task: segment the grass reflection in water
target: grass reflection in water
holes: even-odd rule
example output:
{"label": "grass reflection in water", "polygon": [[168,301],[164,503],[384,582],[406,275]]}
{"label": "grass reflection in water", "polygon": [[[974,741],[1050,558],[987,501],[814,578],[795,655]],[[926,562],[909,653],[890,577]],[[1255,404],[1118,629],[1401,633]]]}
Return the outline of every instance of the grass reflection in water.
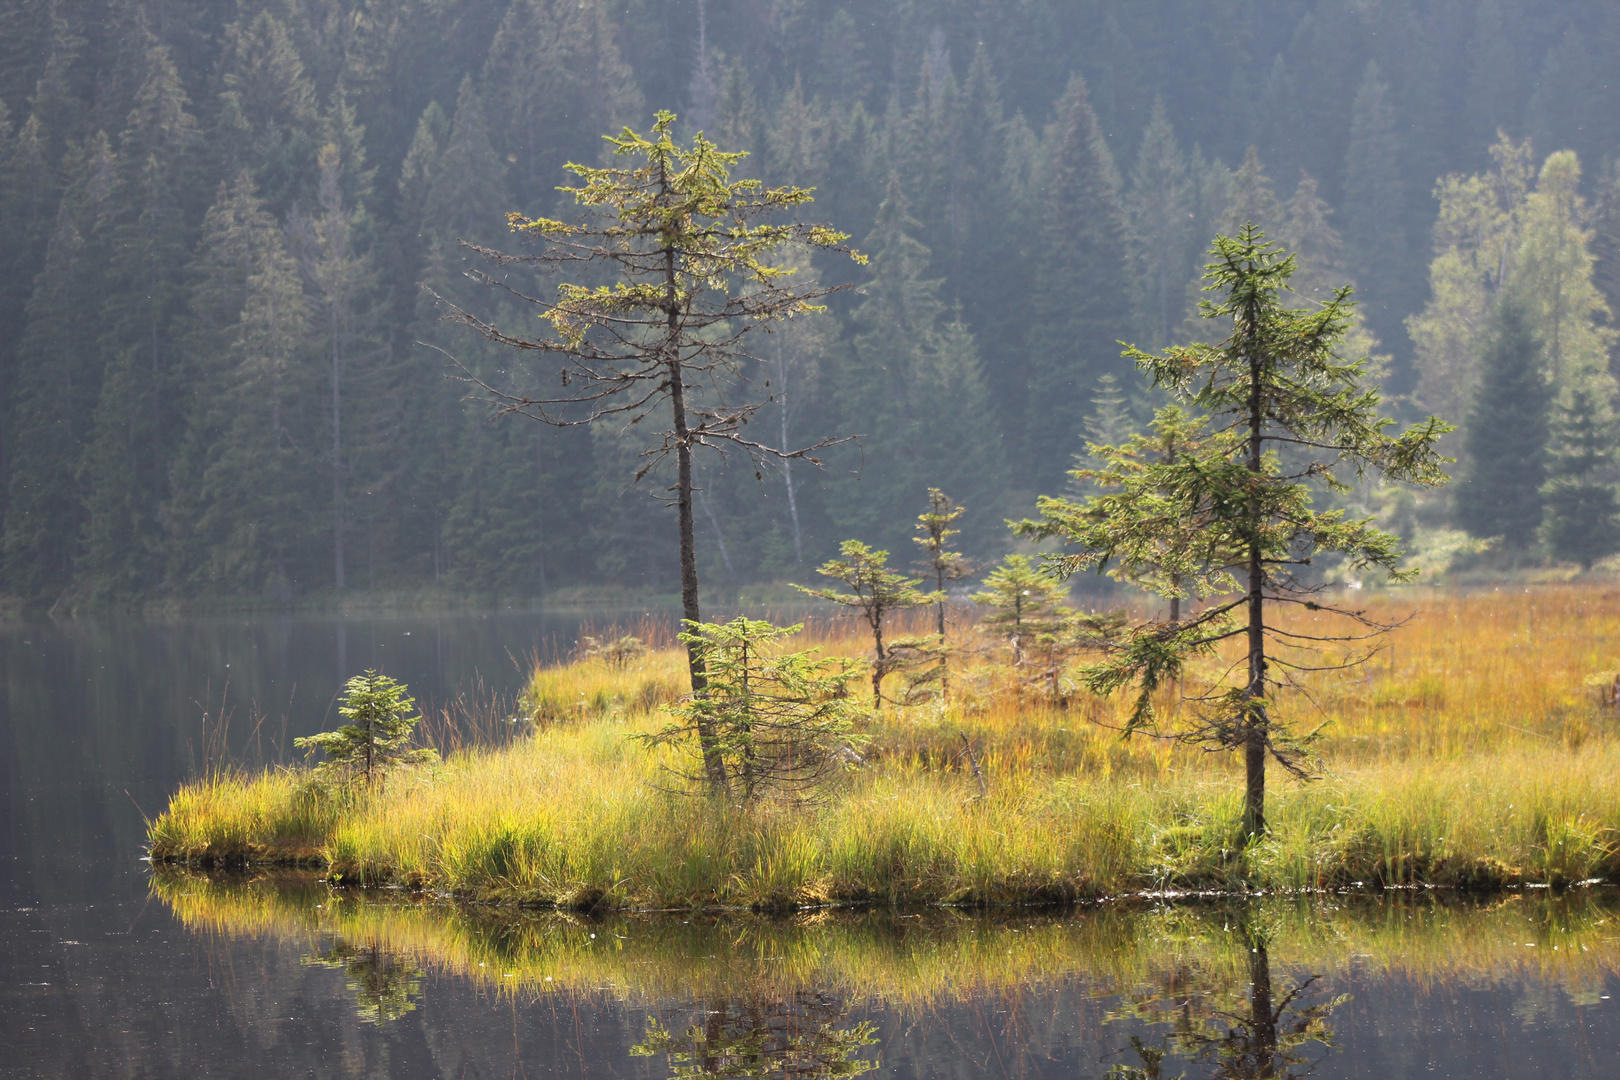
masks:
{"label": "grass reflection in water", "polygon": [[1025,997],[1061,981],[1082,985],[1089,996],[1111,999],[1106,1014],[1119,1028],[1111,1043],[1125,1050],[1113,1074],[1141,1078],[1177,1075],[1174,1059],[1218,1077],[1282,1077],[1303,1071],[1332,1046],[1335,975],[1397,976],[1424,987],[1534,978],[1580,1001],[1594,998],[1620,969],[1620,898],[1608,889],[1510,891],[1483,901],[1445,892],[1271,897],[1213,903],[1118,902],[1045,912],[932,909],[905,914],[822,909],[789,916],[658,914],[586,916],[555,911],[455,905],[392,891],[333,890],[317,877],[251,877],[162,870],[152,888],[195,933],[304,942],[311,957],[344,966],[366,1018],[385,1021],[411,1007],[419,973],[449,974],[515,999],[604,995],[672,1018],[653,1022],[635,1052],[666,1059],[680,1076],[856,1076],[876,1062],[871,1025],[851,1019],[851,1008],[867,1003],[911,1015],[985,995]]}

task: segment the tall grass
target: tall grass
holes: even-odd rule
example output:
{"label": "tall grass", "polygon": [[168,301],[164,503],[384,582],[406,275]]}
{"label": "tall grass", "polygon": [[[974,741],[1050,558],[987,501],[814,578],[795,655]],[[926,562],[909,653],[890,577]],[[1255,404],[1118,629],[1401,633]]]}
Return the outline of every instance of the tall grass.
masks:
{"label": "tall grass", "polygon": [[[590,908],[726,905],[772,908],[834,902],[987,904],[1066,900],[1144,890],[1329,888],[1420,883],[1481,887],[1529,883],[1561,884],[1620,875],[1620,738],[1597,689],[1620,665],[1620,595],[1558,587],[1527,593],[1370,600],[1369,615],[1385,619],[1419,608],[1383,654],[1359,669],[1318,675],[1277,709],[1304,726],[1324,724],[1318,781],[1272,785],[1271,838],[1246,848],[1239,842],[1238,763],[1171,742],[1120,737],[1112,721],[1118,703],[1085,698],[1063,672],[1057,699],[1007,670],[996,641],[970,628],[961,633],[951,700],[890,709],[872,721],[869,759],[819,806],[764,805],[743,810],[676,793],[675,749],[650,750],[626,737],[662,724],[659,709],[683,689],[685,654],[667,645],[619,666],[588,658],[537,670],[523,699],[534,733],[505,744],[460,748],[434,769],[400,773],[374,792],[323,802],[300,771],[218,776],[184,787],[150,831],[154,858],[198,861],[321,857],[340,878],[434,889],[477,900]],[[817,623],[804,636],[829,651],[859,653],[865,644],[847,623]],[[964,737],[979,757],[990,786],[986,797],[964,768]],[[1292,625],[1311,634],[1322,616],[1301,612]],[[1191,684],[1220,675],[1214,662],[1188,675]]]}

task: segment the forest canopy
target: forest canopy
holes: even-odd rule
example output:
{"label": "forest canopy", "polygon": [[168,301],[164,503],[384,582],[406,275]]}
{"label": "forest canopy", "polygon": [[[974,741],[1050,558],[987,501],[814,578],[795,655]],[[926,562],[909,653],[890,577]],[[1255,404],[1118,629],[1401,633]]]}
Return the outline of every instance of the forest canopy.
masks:
{"label": "forest canopy", "polygon": [[276,603],[343,590],[426,589],[516,597],[600,584],[671,593],[677,578],[670,511],[629,486],[641,442],[613,431],[492,420],[489,400],[448,375],[451,352],[488,385],[522,396],[549,373],[440,321],[433,295],[485,312],[497,296],[468,275],[476,246],[510,244],[507,216],[565,217],[566,163],[604,163],[604,136],[672,110],[683,141],[700,131],[767,184],[815,188],[815,217],[850,235],[869,263],[797,252],[799,277],[831,289],[830,312],[770,334],[748,376],[774,395],[754,422],[785,448],[853,434],[862,439],[776,472],[711,460],[698,478],[697,544],[704,580],[724,586],[808,576],[848,538],[900,551],[935,487],[968,509],[956,524],[970,557],[995,557],[1010,544],[1000,522],[1063,490],[1079,455],[1144,429],[1156,402],[1121,355],[1120,340],[1154,351],[1197,336],[1198,281],[1211,239],[1253,222],[1299,257],[1293,303],[1312,304],[1353,283],[1359,303],[1349,337],[1400,412],[1457,421],[1455,493],[1425,501],[1359,491],[1387,526],[1421,548],[1468,534],[1506,559],[1556,558],[1588,567],[1618,547],[1613,313],[1620,305],[1620,7],[1597,0],[1118,2],[1107,0],[871,0],[510,0],[0,0],[0,596],[71,607],[152,599],[234,597]]}

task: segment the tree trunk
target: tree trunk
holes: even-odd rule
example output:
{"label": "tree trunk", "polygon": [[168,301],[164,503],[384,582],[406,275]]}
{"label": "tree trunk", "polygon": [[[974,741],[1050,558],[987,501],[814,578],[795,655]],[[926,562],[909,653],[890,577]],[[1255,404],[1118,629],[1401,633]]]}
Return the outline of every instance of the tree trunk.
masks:
{"label": "tree trunk", "polygon": [[1250,839],[1267,832],[1264,813],[1266,756],[1268,747],[1267,716],[1264,708],[1266,668],[1264,623],[1264,591],[1265,573],[1260,538],[1262,508],[1258,492],[1263,465],[1261,381],[1260,358],[1254,351],[1258,346],[1251,343],[1250,368],[1251,388],[1249,406],[1248,468],[1254,478],[1255,492],[1249,504],[1248,601],[1248,680],[1245,690],[1242,722],[1246,775],[1246,788],[1243,826],[1245,837]]}
{"label": "tree trunk", "polygon": [[1274,1059],[1278,1041],[1277,1019],[1274,1004],[1268,953],[1266,945],[1262,942],[1251,946],[1250,958],[1251,986],[1250,1015],[1251,1032],[1250,1043],[1250,1063],[1254,1071],[1245,1075],[1264,1076],[1276,1076]]}
{"label": "tree trunk", "polygon": [[[689,626],[701,621],[698,578],[696,566],[691,442],[684,402],[684,375],[679,346],[680,326],[674,248],[666,248],[667,363],[677,460],[677,502],[683,618]],[[698,736],[711,795],[727,795],[728,787],[723,763],[712,726],[706,721],[699,721]],[[694,696],[704,694],[707,686],[706,671],[701,646],[693,642],[688,644],[689,675]],[[660,186],[663,196],[669,194],[667,181]]]}
{"label": "tree trunk", "polygon": [[873,614],[871,623],[874,633],[876,659],[874,665],[872,677],[875,710],[881,710],[881,683],[886,667],[882,628],[883,609],[879,608]]}

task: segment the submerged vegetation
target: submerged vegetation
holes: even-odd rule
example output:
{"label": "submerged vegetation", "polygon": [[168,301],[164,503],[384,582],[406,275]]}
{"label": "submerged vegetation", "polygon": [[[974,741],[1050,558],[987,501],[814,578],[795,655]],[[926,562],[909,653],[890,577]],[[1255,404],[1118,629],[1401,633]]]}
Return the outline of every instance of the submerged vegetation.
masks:
{"label": "submerged vegetation", "polygon": [[[433,766],[401,769],[369,790],[331,791],[310,771],[292,768],[254,776],[225,771],[184,786],[149,828],[154,860],[210,864],[312,860],[347,882],[406,885],[472,900],[598,909],[717,905],[774,908],[821,903],[1003,903],[1066,900],[1144,890],[1267,890],[1427,884],[1482,888],[1529,884],[1565,885],[1620,874],[1620,740],[1606,687],[1613,682],[1620,598],[1612,592],[1551,587],[1533,592],[1430,597],[1384,652],[1362,668],[1306,676],[1291,707],[1324,725],[1313,746],[1315,778],[1273,790],[1266,836],[1244,843],[1240,764],[1175,742],[1120,736],[1113,719],[1128,703],[1079,695],[1067,668],[1046,693],[1001,662],[1007,643],[977,628],[958,631],[950,697],[873,713],[859,727],[868,742],[820,807],[769,799],[741,807],[673,792],[673,776],[692,771],[694,748],[636,740],[669,722],[662,705],[679,697],[685,656],[669,640],[625,660],[597,655],[536,672],[526,700],[534,732],[505,746],[460,749]],[[818,623],[797,635],[793,649],[819,644],[829,656],[860,656],[870,645],[849,623]],[[1368,617],[1394,621],[1412,610],[1400,596],[1366,600]],[[1189,664],[1187,683],[1217,680],[1236,653]],[[1324,615],[1300,609],[1281,625],[1307,635]]]}

